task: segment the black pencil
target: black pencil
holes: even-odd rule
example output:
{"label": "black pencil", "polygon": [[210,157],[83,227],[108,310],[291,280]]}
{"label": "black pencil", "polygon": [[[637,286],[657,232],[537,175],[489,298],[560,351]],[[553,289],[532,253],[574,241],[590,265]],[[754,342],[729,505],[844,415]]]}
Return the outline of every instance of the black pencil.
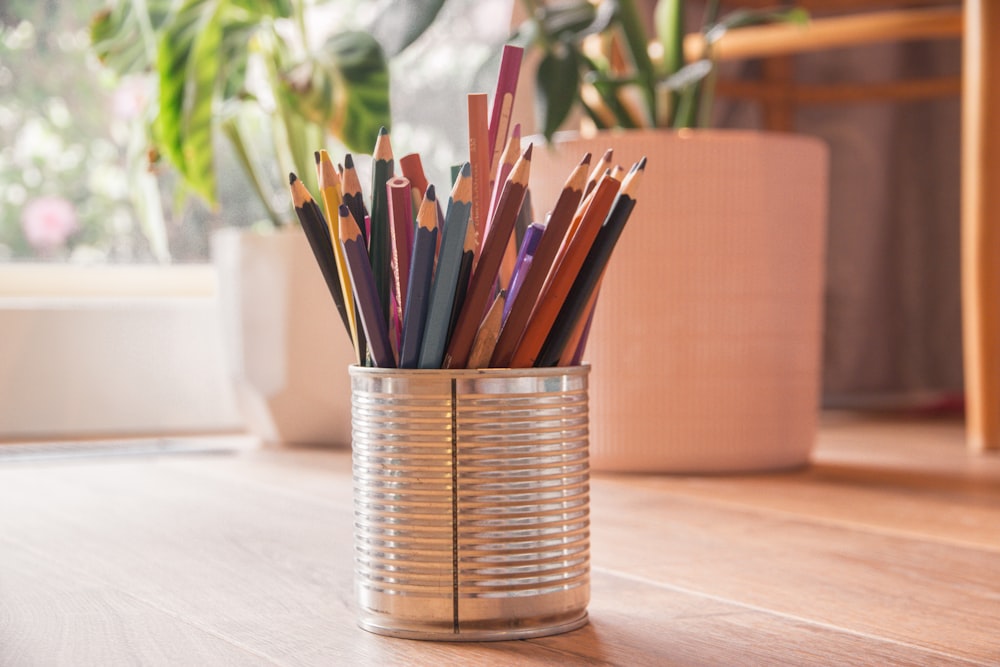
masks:
{"label": "black pencil", "polygon": [[567,345],[571,339],[605,270],[613,250],[636,203],[635,194],[647,161],[644,157],[633,168],[625,179],[610,212],[598,233],[570,290],[535,361],[536,366],[557,366]]}
{"label": "black pencil", "polygon": [[289,176],[289,183],[294,209],[302,227],[347,333],[351,336],[350,320],[347,311],[337,268],[336,259],[329,228],[319,207],[302,182],[292,172]]}

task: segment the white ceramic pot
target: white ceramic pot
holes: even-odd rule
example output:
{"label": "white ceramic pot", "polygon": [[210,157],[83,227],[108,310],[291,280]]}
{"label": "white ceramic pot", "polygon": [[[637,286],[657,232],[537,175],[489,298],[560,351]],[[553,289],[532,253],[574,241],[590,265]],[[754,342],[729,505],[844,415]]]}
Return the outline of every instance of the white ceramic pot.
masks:
{"label": "white ceramic pot", "polygon": [[351,394],[348,366],[355,361],[352,346],[303,232],[298,227],[270,234],[233,229],[218,230],[212,237],[212,257],[219,274],[219,291],[224,341],[238,400],[249,430],[268,443],[293,443],[349,446],[351,441]]}
{"label": "white ceramic pot", "polygon": [[644,155],[648,161],[637,204],[605,274],[585,359],[591,366],[591,460],[594,470],[649,472],[727,472],[783,469],[807,464],[814,443],[820,382],[825,231],[827,208],[827,148],[818,140],[801,136],[743,131],[653,131],[599,133],[595,138],[562,140],[549,149],[537,145],[532,160],[531,187],[537,218],[546,212],[538,208],[554,202],[567,174],[587,150],[598,160],[609,146],[617,163],[627,166]]}

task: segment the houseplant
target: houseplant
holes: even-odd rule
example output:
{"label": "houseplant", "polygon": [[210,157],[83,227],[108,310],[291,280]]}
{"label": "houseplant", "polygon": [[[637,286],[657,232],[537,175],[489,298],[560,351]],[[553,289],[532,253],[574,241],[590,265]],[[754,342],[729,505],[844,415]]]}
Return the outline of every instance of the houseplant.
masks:
{"label": "houseplant", "polygon": [[[765,20],[801,20],[799,13],[741,13],[708,22],[701,35],[702,51],[684,61],[683,2],[660,1],[655,9],[657,37],[648,41],[634,2],[564,3],[552,9],[527,0],[531,13],[514,38],[541,50],[536,93],[542,132],[551,142],[549,150],[536,151],[533,161],[535,200],[551,200],[562,183],[548,183],[545,173],[563,173],[584,151],[599,153],[612,146],[616,162],[627,164],[643,155],[648,157],[643,196],[616,250],[616,260],[604,279],[586,358],[592,365],[591,452],[594,469],[627,471],[722,472],[776,469],[806,464],[812,449],[818,403],[827,170],[825,146],[810,138],[759,132],[689,129],[709,122],[715,66],[711,48],[728,30]],[[602,129],[585,136],[556,133],[571,109],[579,106],[590,124]]]}
{"label": "houseplant", "polygon": [[435,18],[444,0],[384,3],[367,24],[346,26],[340,18],[355,16],[358,3],[348,0],[312,4],[301,0],[147,0],[143,2],[117,0],[92,18],[92,48],[106,66],[121,75],[143,77],[152,82],[153,101],[143,122],[152,162],[177,172],[182,193],[191,193],[215,207],[220,176],[219,145],[227,140],[245,179],[274,231],[265,233],[232,226],[216,231],[211,244],[218,271],[222,326],[228,345],[229,363],[248,426],[266,441],[349,443],[348,365],[354,356],[293,213],[284,180],[292,170],[318,195],[312,152],[332,138],[348,150],[369,154],[380,127],[391,127],[388,61],[414,41]]}

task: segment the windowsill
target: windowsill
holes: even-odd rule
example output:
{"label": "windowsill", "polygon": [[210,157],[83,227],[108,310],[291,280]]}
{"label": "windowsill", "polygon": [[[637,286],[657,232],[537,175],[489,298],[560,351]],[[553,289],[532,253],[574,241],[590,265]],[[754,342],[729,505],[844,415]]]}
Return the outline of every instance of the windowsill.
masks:
{"label": "windowsill", "polygon": [[130,299],[194,297],[213,298],[217,291],[216,271],[211,264],[174,265],[168,266],[144,265],[87,265],[26,263],[0,265],[0,300],[13,299],[53,299],[126,298]]}

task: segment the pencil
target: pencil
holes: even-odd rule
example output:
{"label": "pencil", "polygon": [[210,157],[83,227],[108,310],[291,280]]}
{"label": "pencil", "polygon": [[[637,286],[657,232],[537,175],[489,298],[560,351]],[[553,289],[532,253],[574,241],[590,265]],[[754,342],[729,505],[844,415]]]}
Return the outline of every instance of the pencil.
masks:
{"label": "pencil", "polygon": [[[520,154],[520,126],[518,123],[514,129],[503,151],[499,164],[494,167],[494,175],[497,180],[493,182],[490,204],[487,214],[486,234],[488,234],[503,187]],[[512,273],[518,250],[516,235],[512,235],[502,262],[500,270],[500,283],[502,287],[509,288]]]}
{"label": "pencil", "polygon": [[[487,95],[483,93],[474,93],[467,96],[468,113],[469,159],[472,171],[472,181],[473,193],[471,217],[475,225],[478,238],[482,244],[485,237],[489,196],[490,153],[489,140]],[[476,249],[476,263],[481,252],[481,247]]]}
{"label": "pencil", "polygon": [[365,225],[365,219],[369,216],[364,200],[363,193],[352,155],[347,153],[344,159],[344,166],[341,180],[342,198],[342,203],[346,204],[358,225],[367,245],[368,235]]}
{"label": "pencil", "polygon": [[403,177],[409,180],[411,189],[412,205],[412,210],[418,211],[426,192],[429,183],[424,172],[421,158],[419,154],[415,153],[411,153],[403,156],[399,160],[399,166]]}
{"label": "pencil", "polygon": [[363,363],[366,342],[362,330],[360,339],[359,337],[356,309],[342,245],[339,241],[339,207],[342,202],[340,179],[326,150],[320,150],[315,153],[321,197],[324,207],[324,211],[335,257],[338,276],[349,321],[349,330],[356,353],[356,360],[359,365]]}
{"label": "pencil", "polygon": [[475,226],[470,223],[467,227],[462,250],[457,287],[449,319],[448,332],[448,340],[450,340],[466,298],[474,264],[476,249],[479,245]]}
{"label": "pencil", "polygon": [[402,341],[400,347],[400,368],[418,368],[419,359],[429,303],[429,294],[432,280],[438,227],[436,198],[434,186],[430,184],[418,210],[416,231],[413,246],[404,317]]}
{"label": "pencil", "polygon": [[503,48],[489,122],[490,180],[503,182],[497,171],[501,152],[506,144],[523,54],[523,47],[508,44]]}
{"label": "pencil", "polygon": [[392,368],[395,364],[387,331],[387,325],[382,313],[369,260],[360,228],[346,205],[341,205],[338,211],[339,221],[339,236],[343,245],[356,302],[358,304],[362,325],[367,337],[370,352],[375,367]]}
{"label": "pencil", "polygon": [[441,367],[446,347],[453,304],[455,299],[462,259],[463,247],[470,219],[472,190],[470,165],[465,162],[454,185],[447,208],[443,230],[440,253],[432,282],[418,364],[419,369],[437,369]]}
{"label": "pencil", "polygon": [[531,161],[532,145],[529,145],[511,172],[500,199],[497,212],[488,237],[481,244],[479,259],[474,268],[467,295],[458,317],[443,364],[447,368],[465,368],[476,331],[492,296],[499,268],[527,189]]}
{"label": "pencil", "polygon": [[371,200],[371,228],[368,244],[371,267],[384,320],[389,323],[389,307],[391,286],[390,233],[388,196],[386,187],[394,172],[394,162],[388,130],[382,127],[377,138],[373,154]]}
{"label": "pencil", "polygon": [[506,299],[507,291],[501,289],[498,293],[477,331],[472,346],[467,364],[469,368],[484,368],[488,366],[498,335],[502,318],[502,313]]}
{"label": "pencil", "polygon": [[[602,277],[614,248],[635,205],[635,194],[646,164],[644,157],[626,176],[609,214],[598,232],[562,305],[536,360],[536,365],[541,366],[557,365],[571,343],[575,333],[582,334],[581,322],[596,299],[596,288]],[[579,344],[579,334],[575,340]]]}
{"label": "pencil", "polygon": [[330,231],[319,207],[302,182],[295,174],[291,173],[288,178],[294,209],[335,304],[346,331],[350,337],[351,329],[337,268]]}
{"label": "pencil", "polygon": [[392,274],[392,283],[391,288],[395,297],[395,311],[400,328],[405,320],[404,310],[407,297],[413,239],[413,211],[411,203],[410,181],[402,176],[391,178],[386,185],[389,206],[390,262]]}
{"label": "pencil", "polygon": [[533,260],[532,259],[545,228],[543,224],[533,223],[527,229],[520,246],[512,274],[503,316],[504,321],[509,314],[510,308],[515,300],[521,284]]}
{"label": "pencil", "polygon": [[584,197],[586,197],[593,191],[601,177],[612,167],[613,153],[613,149],[609,148],[605,152],[601,159],[596,165],[589,176],[584,192]]}
{"label": "pencil", "polygon": [[507,367],[520,340],[547,276],[581,200],[591,158],[588,152],[569,175],[553,209],[533,257],[531,265],[525,276],[502,327],[491,362],[493,367]]}
{"label": "pencil", "polygon": [[533,366],[572,285],[596,237],[612,206],[621,183],[608,175],[597,184],[594,196],[582,218],[579,227],[573,237],[563,244],[567,247],[559,264],[552,269],[544,287],[542,294],[529,320],[524,333],[511,360],[511,367],[524,368]]}

